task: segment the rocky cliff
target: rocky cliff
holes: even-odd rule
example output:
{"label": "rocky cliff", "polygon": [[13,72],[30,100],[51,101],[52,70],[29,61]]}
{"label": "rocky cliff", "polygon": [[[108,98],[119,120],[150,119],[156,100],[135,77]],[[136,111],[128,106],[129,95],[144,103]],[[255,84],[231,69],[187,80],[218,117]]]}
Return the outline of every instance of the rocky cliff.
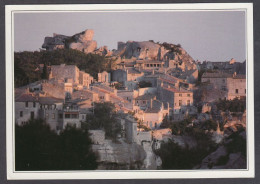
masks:
{"label": "rocky cliff", "polygon": [[159,60],[161,60],[173,62],[177,64],[187,66],[189,70],[190,69],[195,69],[196,64],[194,60],[179,44],[177,45],[164,42],[165,43],[156,43],[152,41],[145,41],[139,42],[133,41],[129,41],[125,43],[123,42],[118,42],[118,46],[117,50],[115,50],[113,54],[121,57],[127,59],[135,58],[138,59]]}
{"label": "rocky cliff", "polygon": [[97,169],[106,170],[115,170],[122,169],[120,170],[131,169],[143,169],[145,168],[144,164],[144,160],[146,157],[146,153],[143,148],[143,147],[135,143],[129,144],[128,144],[123,141],[116,143],[114,143],[110,140],[105,139],[103,144],[95,145],[92,146],[93,151],[95,151],[99,156],[98,155],[99,168]]}
{"label": "rocky cliff", "polygon": [[175,45],[170,43],[156,43],[152,40],[148,41],[144,41],[138,42],[136,41],[118,42],[118,46],[117,50],[112,51],[108,50],[107,46],[103,46],[97,49],[97,41],[93,40],[94,32],[93,30],[88,29],[84,31],[71,36],[67,36],[58,34],[53,34],[53,37],[45,37],[44,43],[43,43],[42,47],[49,51],[57,49],[69,48],[74,49],[81,51],[85,53],[92,53],[101,55],[106,56],[111,56],[119,58],[130,59],[142,59],[166,61],[168,62],[168,68],[173,62],[173,65],[179,64],[180,66],[187,67],[187,69],[195,69],[196,64],[192,57],[182,48],[180,44]]}
{"label": "rocky cliff", "polygon": [[67,36],[53,33],[53,37],[45,37],[44,44],[43,42],[42,48],[44,48],[49,51],[57,49],[67,48],[75,49],[83,52],[88,53],[92,52],[97,49],[97,42],[93,40],[94,32],[93,30],[88,30],[88,29],[80,33],[78,33],[72,36]]}

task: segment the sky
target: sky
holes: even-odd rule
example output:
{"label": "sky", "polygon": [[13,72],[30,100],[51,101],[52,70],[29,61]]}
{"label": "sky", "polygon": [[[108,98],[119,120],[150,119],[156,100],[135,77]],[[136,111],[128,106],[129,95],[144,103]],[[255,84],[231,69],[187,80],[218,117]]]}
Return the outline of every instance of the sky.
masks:
{"label": "sky", "polygon": [[35,51],[40,49],[46,36],[51,36],[55,33],[71,36],[87,29],[92,29],[95,31],[93,40],[96,40],[99,47],[106,45],[111,50],[117,48],[117,42],[121,41],[125,42],[129,40],[136,41],[144,41],[153,40],[156,42],[167,42],[175,44],[181,44],[183,48],[187,51],[194,60],[206,61],[227,61],[233,58],[242,63],[246,57],[245,20],[245,12],[241,11],[191,11],[187,12],[181,11],[176,12],[71,12],[39,13],[15,13],[14,18],[14,43],[15,51]]}

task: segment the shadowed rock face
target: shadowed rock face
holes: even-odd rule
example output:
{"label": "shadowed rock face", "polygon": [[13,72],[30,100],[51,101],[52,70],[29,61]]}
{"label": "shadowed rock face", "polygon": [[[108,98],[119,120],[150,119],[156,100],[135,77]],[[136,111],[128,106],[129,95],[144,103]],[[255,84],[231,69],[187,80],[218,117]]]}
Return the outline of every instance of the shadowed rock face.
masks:
{"label": "shadowed rock face", "polygon": [[69,48],[74,49],[87,53],[93,52],[97,47],[97,42],[93,40],[94,32],[93,30],[88,30],[88,29],[80,33],[78,33],[72,36],[68,36],[56,34],[53,34],[53,37],[45,37],[44,44],[43,42],[42,48],[44,48],[49,51],[56,50],[56,49]]}

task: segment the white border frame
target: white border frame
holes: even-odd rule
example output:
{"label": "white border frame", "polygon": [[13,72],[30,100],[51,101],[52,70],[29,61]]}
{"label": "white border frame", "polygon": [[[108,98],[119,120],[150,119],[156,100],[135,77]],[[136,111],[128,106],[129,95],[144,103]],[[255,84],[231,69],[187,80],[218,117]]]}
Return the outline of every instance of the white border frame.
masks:
{"label": "white border frame", "polygon": [[[251,178],[255,177],[255,163],[254,140],[254,72],[253,67],[254,63],[253,58],[253,3],[194,3],[192,4],[108,4],[68,5],[5,5],[6,35],[6,117],[6,138],[7,170],[7,179],[11,180],[18,179],[73,179],[145,179],[168,178]],[[26,172],[14,171],[14,141],[14,116],[11,115],[14,113],[14,92],[11,90],[14,89],[13,81],[14,77],[13,62],[13,53],[14,49],[13,34],[13,20],[12,20],[14,12],[20,11],[18,12],[30,11],[30,13],[37,13],[40,9],[41,12],[48,11],[59,12],[88,11],[102,12],[107,11],[146,11],[213,11],[245,11],[246,15],[246,29],[247,71],[247,120],[250,124],[247,123],[247,161],[248,169],[228,170],[157,170],[119,171],[103,171],[99,170],[93,171],[68,171],[38,172]]]}

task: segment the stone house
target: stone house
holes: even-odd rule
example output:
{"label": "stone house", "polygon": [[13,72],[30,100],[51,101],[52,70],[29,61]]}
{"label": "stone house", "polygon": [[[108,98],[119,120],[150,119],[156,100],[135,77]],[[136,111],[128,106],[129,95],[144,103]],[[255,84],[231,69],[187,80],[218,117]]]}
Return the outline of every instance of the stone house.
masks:
{"label": "stone house", "polygon": [[159,127],[162,122],[164,118],[165,117],[169,115],[169,109],[168,104],[165,104],[157,100],[151,100],[149,104],[149,107],[143,111],[143,119],[144,125],[152,129],[155,129]]}
{"label": "stone house", "polygon": [[188,113],[192,113],[193,109],[192,107],[193,105],[193,92],[191,91],[186,90],[182,88],[163,88],[165,87],[161,88],[160,87],[159,94],[160,99],[164,102],[169,102],[169,105],[172,110],[173,111],[169,114],[171,115],[175,116],[177,117],[180,114]]}
{"label": "stone house", "polygon": [[52,97],[39,97],[40,108],[39,110],[40,118],[45,119],[46,123],[48,123],[51,129],[57,131],[58,131],[62,129],[62,124],[63,118],[62,114],[63,106],[63,99],[59,99]]}
{"label": "stone house", "polygon": [[147,109],[150,105],[151,100],[156,100],[156,95],[152,94],[146,94],[139,96],[134,99],[134,109],[136,113],[138,110],[139,109],[143,110]]}
{"label": "stone house", "polygon": [[63,111],[63,124],[62,122],[63,128],[62,126],[63,130],[67,125],[76,126],[76,128],[81,128],[81,127],[80,110],[77,104],[73,102],[68,102],[64,104]]}
{"label": "stone house", "polygon": [[141,81],[143,79],[144,73],[137,70],[138,69],[132,68],[124,68],[126,69],[121,70],[123,69],[118,69],[113,71],[112,74],[112,81],[115,81],[123,83],[125,85],[124,83],[127,81]]}
{"label": "stone house", "polygon": [[80,71],[79,74],[79,84],[83,85],[81,86],[87,87],[87,89],[89,88],[90,84],[92,84],[94,80],[92,76],[89,74],[82,71]]}
{"label": "stone house", "polygon": [[220,72],[214,73],[209,73],[207,72],[202,75],[202,82],[208,82],[213,85],[213,88],[227,92],[226,93],[226,95],[222,97],[225,98],[229,100],[236,98],[246,97],[246,76],[241,74],[237,75],[236,73],[233,74]]}
{"label": "stone house", "polygon": [[111,81],[111,74],[105,71],[104,71],[100,73],[98,73],[98,82],[105,83],[110,83]]}
{"label": "stone house", "polygon": [[15,121],[18,125],[22,125],[26,122],[31,119],[35,119],[39,118],[39,113],[40,105],[38,97],[35,96],[35,95],[28,93],[30,94],[23,94],[19,96],[15,99]]}
{"label": "stone house", "polygon": [[63,79],[65,83],[66,83],[68,79],[71,79],[73,84],[79,84],[79,78],[80,72],[77,66],[73,65],[70,65],[62,64],[60,65],[52,65],[51,68],[51,72],[49,78],[49,79],[54,78],[58,80],[61,79]]}

